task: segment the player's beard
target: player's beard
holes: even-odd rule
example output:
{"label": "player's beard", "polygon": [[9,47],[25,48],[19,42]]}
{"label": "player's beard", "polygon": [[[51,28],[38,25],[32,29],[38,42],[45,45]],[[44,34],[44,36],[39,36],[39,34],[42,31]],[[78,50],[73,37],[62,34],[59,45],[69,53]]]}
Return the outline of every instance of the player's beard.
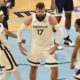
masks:
{"label": "player's beard", "polygon": [[36,17],[39,21],[43,21],[46,15],[46,14],[42,15],[36,15]]}

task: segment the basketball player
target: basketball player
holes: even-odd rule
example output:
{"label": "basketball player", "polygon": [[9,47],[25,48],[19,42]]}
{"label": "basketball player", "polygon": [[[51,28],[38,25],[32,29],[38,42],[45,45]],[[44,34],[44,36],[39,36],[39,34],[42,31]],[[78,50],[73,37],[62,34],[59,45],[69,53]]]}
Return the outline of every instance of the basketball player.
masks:
{"label": "basketball player", "polygon": [[[76,41],[74,49],[72,55],[70,68],[73,69],[75,65],[76,70],[77,68],[75,75],[74,76],[74,80],[80,80],[80,35],[78,35],[76,39]],[[77,19],[75,23],[75,27],[77,32],[80,32],[80,19]],[[77,60],[76,65],[75,62],[76,58]]]}
{"label": "basketball player", "polygon": [[[2,23],[5,29],[6,28],[8,31],[8,25],[9,13],[9,7],[5,5],[7,5],[8,4],[4,1],[6,0],[0,0],[0,10],[2,10],[4,14],[5,15]],[[8,40],[8,36],[6,35],[5,36]]]}
{"label": "basketball player", "polygon": [[[36,78],[38,66],[40,63],[41,58],[44,57],[45,57],[45,64],[47,67],[51,67],[51,80],[57,80],[58,78],[58,62],[55,57],[55,52],[58,46],[61,39],[62,39],[63,35],[61,28],[60,28],[58,23],[57,22],[56,18],[52,15],[48,13],[45,12],[45,7],[44,3],[40,2],[36,4],[36,11],[34,12],[37,12],[32,15],[27,17],[24,22],[20,27],[17,32],[18,39],[19,43],[19,47],[22,54],[24,55],[26,54],[26,50],[27,49],[23,48],[22,43],[22,37],[21,35],[24,30],[26,30],[26,26],[29,26],[31,23],[32,27],[32,45],[30,53],[28,57],[28,61],[31,65],[30,74],[30,80],[36,80]],[[58,34],[57,38],[56,43],[55,45],[51,47],[52,37],[53,34],[52,29],[52,24],[56,30],[56,31]]]}
{"label": "basketball player", "polygon": [[55,10],[56,9],[59,14],[59,16],[57,16],[57,20],[59,24],[60,23],[62,15],[63,9],[65,12],[65,30],[66,34],[65,32],[64,44],[69,46],[72,47],[74,46],[74,42],[72,42],[71,38],[70,40],[70,35],[71,21],[73,8],[73,0],[51,0],[51,9]]}
{"label": "basketball player", "polygon": [[4,73],[0,76],[0,80],[8,80],[8,78],[12,72],[14,74],[15,80],[21,80],[20,75],[20,74],[19,70],[18,65],[13,55],[12,56],[11,47],[10,48],[9,44],[6,38],[3,36],[5,32],[8,36],[15,38],[17,38],[17,36],[9,31],[3,27],[2,23],[4,16],[3,11],[0,11],[0,64],[2,68],[3,72]]}

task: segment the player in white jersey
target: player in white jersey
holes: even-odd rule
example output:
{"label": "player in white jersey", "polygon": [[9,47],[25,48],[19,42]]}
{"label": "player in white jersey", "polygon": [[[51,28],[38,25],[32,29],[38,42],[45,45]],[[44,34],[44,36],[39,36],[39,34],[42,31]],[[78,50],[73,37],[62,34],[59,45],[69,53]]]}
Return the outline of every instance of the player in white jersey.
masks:
{"label": "player in white jersey", "polygon": [[11,37],[16,38],[17,38],[17,36],[11,32],[5,29],[4,28],[2,24],[2,23],[4,16],[3,12],[1,10],[0,13],[0,64],[3,71],[3,73],[4,74],[0,75],[0,80],[8,80],[8,78],[12,72],[14,74],[15,80],[21,80],[20,75],[20,74],[17,62],[13,55],[12,54],[11,47],[7,40],[4,36],[4,32],[5,33]]}
{"label": "player in white jersey", "polygon": [[[80,35],[78,35],[76,39],[75,46],[75,47],[72,54],[71,63],[70,68],[73,69],[74,67],[74,65],[76,69],[77,69],[74,76],[74,80],[80,80]],[[77,19],[75,22],[75,27],[77,32],[80,32],[80,19]],[[76,61],[77,59],[76,64],[75,63],[75,59]]]}
{"label": "player in white jersey", "polygon": [[[36,5],[36,13],[35,13],[32,15],[26,18],[24,22],[20,27],[17,32],[18,37],[19,45],[20,50],[23,55],[26,55],[26,51],[25,53],[26,49],[24,47],[23,49],[22,42],[22,38],[21,34],[25,29],[26,31],[26,26],[29,26],[31,23],[32,27],[32,45],[30,53],[28,59],[28,61],[31,65],[30,76],[30,80],[36,80],[36,74],[38,67],[39,63],[40,65],[40,59],[41,61],[42,57],[45,57],[45,65],[49,67],[51,67],[51,80],[57,80],[58,78],[58,62],[55,57],[55,52],[58,46],[61,39],[62,39],[63,35],[61,28],[60,28],[58,23],[57,22],[56,18],[52,15],[48,13],[45,12],[45,7],[44,3],[40,2]],[[51,47],[52,37],[52,24],[56,30],[58,34],[57,41],[56,39],[56,43],[55,45]]]}

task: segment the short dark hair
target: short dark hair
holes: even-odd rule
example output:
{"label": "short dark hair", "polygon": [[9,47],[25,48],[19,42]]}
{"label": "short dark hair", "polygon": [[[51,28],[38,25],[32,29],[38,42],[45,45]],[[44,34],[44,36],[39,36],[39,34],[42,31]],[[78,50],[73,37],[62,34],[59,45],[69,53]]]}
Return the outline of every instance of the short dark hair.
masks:
{"label": "short dark hair", "polygon": [[46,7],[45,6],[43,2],[40,2],[36,4],[36,8],[42,9]]}
{"label": "short dark hair", "polygon": [[80,28],[80,18],[78,20],[77,18],[75,22]]}

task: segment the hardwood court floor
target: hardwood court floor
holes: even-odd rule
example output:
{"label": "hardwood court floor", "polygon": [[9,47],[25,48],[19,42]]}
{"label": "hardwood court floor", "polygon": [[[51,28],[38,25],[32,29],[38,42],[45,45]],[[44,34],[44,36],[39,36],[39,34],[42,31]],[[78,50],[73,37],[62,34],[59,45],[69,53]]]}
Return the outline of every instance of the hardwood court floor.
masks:
{"label": "hardwood court floor", "polygon": [[[14,0],[16,1],[16,5],[13,10],[12,8],[10,11],[9,27],[9,30],[13,31],[16,31],[20,25],[23,21],[24,18],[28,16],[27,15],[34,13],[32,12],[28,12],[34,10],[35,10],[35,5],[37,2],[44,1],[45,5],[46,5],[46,9],[50,9],[50,0]],[[61,45],[65,48],[63,50],[59,51],[57,51],[57,54],[56,54],[60,64],[59,65],[59,80],[73,80],[73,78],[74,70],[71,70],[70,67],[71,57],[73,49],[72,47],[68,47],[63,44]],[[27,58],[27,56],[22,57],[24,56],[20,53],[17,43],[17,41],[13,39],[9,38],[9,41],[13,47],[14,54],[18,60],[20,65],[19,68],[20,68],[22,80],[29,80],[29,75],[30,65],[28,65]],[[38,75],[37,80],[50,80],[50,69],[44,67],[44,65],[42,65],[40,66],[38,72],[39,70],[37,77]],[[27,54],[28,55],[30,51],[32,37],[31,36],[32,33],[31,30],[28,30],[24,32],[23,35],[24,39],[26,39],[26,44],[24,46],[27,50],[28,51]],[[76,8],[78,9],[76,13],[76,10],[74,11],[72,17],[73,15],[72,20],[72,27],[76,18],[80,17],[80,8]],[[71,29],[70,34],[72,40],[75,41],[76,37],[79,34],[77,33],[76,33],[75,29]],[[79,0],[74,0],[74,4],[75,8],[80,6],[80,4]],[[64,14],[63,12],[63,17],[61,23],[61,25],[64,25]],[[9,78],[9,80],[13,80],[13,78]],[[15,15],[14,12],[18,14],[19,15]],[[13,32],[15,33],[17,32]]]}
{"label": "hardwood court floor", "polygon": [[[14,31],[16,31],[24,19],[26,16],[27,18],[27,15],[23,13],[23,10],[24,11],[28,11],[26,12],[35,10],[35,6],[37,2],[44,2],[46,6],[46,9],[50,9],[51,0],[14,0],[16,1],[15,4],[16,4],[14,8],[12,9],[10,9],[10,14],[9,12],[10,17],[9,22],[9,30]],[[80,3],[79,5],[80,1],[78,0],[74,0],[74,5],[75,7],[80,6]],[[73,16],[77,13],[73,12],[72,25],[73,25],[76,18],[80,16]],[[22,13],[19,14],[23,15],[23,17],[19,17],[13,13],[16,12],[22,12]],[[61,23],[63,26],[64,24],[64,15],[63,13],[63,17]],[[80,13],[79,12],[80,12],[79,10],[78,12],[79,15]],[[80,10],[80,8],[78,9]],[[30,28],[29,27],[29,29],[30,29]]]}

